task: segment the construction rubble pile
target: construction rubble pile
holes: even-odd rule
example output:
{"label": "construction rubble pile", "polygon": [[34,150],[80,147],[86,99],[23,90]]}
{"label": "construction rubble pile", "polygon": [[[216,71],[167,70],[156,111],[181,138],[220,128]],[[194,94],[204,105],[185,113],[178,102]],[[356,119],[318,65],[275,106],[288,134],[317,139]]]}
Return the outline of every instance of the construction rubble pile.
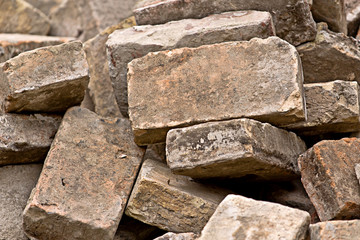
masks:
{"label": "construction rubble pile", "polygon": [[0,240],[243,240],[351,240],[360,239],[360,39],[360,0],[122,0],[0,0]]}

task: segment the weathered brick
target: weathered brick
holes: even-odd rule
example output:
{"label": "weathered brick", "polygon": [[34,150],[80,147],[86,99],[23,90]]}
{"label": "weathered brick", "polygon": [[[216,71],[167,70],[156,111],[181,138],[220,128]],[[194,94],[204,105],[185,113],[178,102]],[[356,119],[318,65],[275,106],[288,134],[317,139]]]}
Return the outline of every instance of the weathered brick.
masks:
{"label": "weathered brick", "polygon": [[45,14],[48,15],[52,12],[56,10],[61,4],[64,1],[62,0],[25,0],[33,6],[38,9]]}
{"label": "weathered brick", "polygon": [[349,240],[360,239],[360,220],[352,220],[350,221],[332,221],[322,222],[310,225],[310,236],[311,240]]}
{"label": "weathered brick", "polygon": [[193,233],[167,233],[153,240],[195,240],[197,237],[197,235]]}
{"label": "weathered brick", "polygon": [[21,0],[0,0],[0,33],[19,33],[30,34],[47,35],[50,29],[50,24],[49,20],[46,15],[25,1]]}
{"label": "weathered brick", "polygon": [[270,14],[266,12],[247,11],[241,12],[233,12],[220,14],[201,19],[190,19],[168,23],[163,25],[155,26],[138,26],[128,29],[120,31],[116,31],[110,35],[107,44],[110,74],[114,89],[116,98],[121,112],[124,116],[128,116],[127,70],[127,64],[132,60],[143,56],[150,52],[165,50],[183,47],[197,47],[203,45],[223,42],[227,41],[248,40],[254,37],[264,38],[275,35],[272,19]]}
{"label": "weathered brick", "polygon": [[337,80],[357,81],[360,82],[360,54],[359,45],[355,39],[348,37],[341,33],[335,33],[328,30],[325,23],[318,24],[318,32],[315,41],[298,46],[297,49],[301,58],[304,74],[304,82],[308,83],[325,82]]}
{"label": "weathered brick", "polygon": [[23,224],[22,213],[28,199],[31,191],[36,184],[36,182],[40,174],[42,168],[42,164],[31,164],[27,165],[19,165],[0,167],[0,227],[0,240],[28,240],[23,231]]}
{"label": "weathered brick", "polygon": [[199,239],[200,240],[221,240],[225,239],[230,240],[244,239],[249,240],[256,240],[260,239],[265,240],[281,239],[292,240],[305,240],[310,221],[310,217],[308,213],[304,211],[287,207],[278,204],[254,200],[237,195],[228,195],[220,204],[211,218],[204,228]]}
{"label": "weathered brick", "polygon": [[109,73],[109,66],[107,62],[106,45],[105,45],[109,35],[116,30],[128,28],[135,25],[135,21],[134,17],[130,17],[117,25],[110,27],[95,37],[91,39],[84,43],[84,48],[89,66],[90,80],[88,86],[88,91],[92,101],[94,104],[94,109],[96,113],[102,116],[109,117],[117,117],[121,116],[119,109],[116,102],[113,88],[111,84]]}
{"label": "weathered brick", "polygon": [[356,163],[360,163],[360,139],[352,138],[346,138],[339,140],[330,140],[322,141],[316,144],[305,153],[299,157],[298,161],[304,187],[315,207],[321,221],[325,221],[335,219],[350,219],[360,217],[360,190],[354,167]]}
{"label": "weathered brick", "polygon": [[212,14],[230,11],[251,10],[266,11],[272,13],[276,30],[276,35],[296,46],[304,42],[311,41],[315,38],[316,33],[315,24],[310,11],[309,5],[306,0],[278,0],[272,1],[254,0],[250,1],[246,0],[204,0],[200,1],[194,0],[164,0],[160,1],[154,0],[142,0],[137,5],[134,13],[138,25],[151,24],[159,24],[175,20],[187,18],[201,18],[206,16]]}
{"label": "weathered brick", "polygon": [[304,120],[305,118],[302,83],[302,71],[299,57],[294,47],[277,37],[271,37],[266,39],[255,38],[249,41],[233,42],[203,46],[198,48],[185,48],[146,54],[145,57],[135,59],[128,65],[129,113],[137,144],[142,145],[165,141],[167,131],[171,128],[192,125],[199,123],[217,120],[224,120],[243,117],[253,118],[279,126]]}
{"label": "weathered brick", "polygon": [[70,107],[81,103],[89,79],[88,66],[82,46],[82,42],[76,41],[55,46],[51,46],[33,50],[23,53],[18,56],[0,64],[0,108],[6,112],[63,112]]}
{"label": "weathered brick", "polygon": [[227,194],[229,192],[223,190],[194,182],[189,178],[185,176],[180,176],[172,174],[169,168],[164,164],[158,161],[150,160],[146,160],[143,164],[127,205],[126,214],[145,223],[155,226],[168,231],[179,232],[200,232],[210,217],[214,212],[217,206]]}
{"label": "weathered brick", "polygon": [[311,10],[312,14],[314,18],[317,22],[326,22],[331,30],[337,32],[341,32],[345,34],[346,36],[347,32],[347,24],[345,10],[345,6],[344,1],[347,1],[345,0],[313,0],[313,4]]}
{"label": "weathered brick", "polygon": [[57,45],[68,42],[75,39],[71,38],[63,37],[39,36],[41,35],[14,34],[0,34],[0,62],[6,61],[18,55],[23,52],[46,46]]}
{"label": "weathered brick", "polygon": [[45,160],[48,151],[62,119],[61,116],[36,114],[34,115],[4,114],[0,116],[0,166],[13,164],[37,162]]}
{"label": "weathered brick", "polygon": [[360,113],[359,104],[360,100],[359,95],[359,87],[357,82],[351,81],[353,82],[337,80],[332,82],[320,83],[304,84],[304,89],[307,114],[307,120],[302,122],[297,123],[286,126],[287,129],[294,131],[300,135],[315,135],[327,133],[356,132],[360,130],[360,121],[359,117]]}
{"label": "weathered brick", "polygon": [[358,29],[360,22],[360,2],[357,0],[344,0],[345,2],[346,22],[347,20],[348,34],[351,36],[355,36],[356,33]]}
{"label": "weathered brick", "polygon": [[32,193],[24,212],[24,229],[27,235],[39,239],[49,239],[53,240],[68,239],[113,239],[139,168],[144,151],[135,145],[129,122],[124,119],[112,119],[102,118],[87,109],[75,107],[68,110],[65,115],[44,164],[44,168],[38,182],[37,186]]}
{"label": "weathered brick", "polygon": [[272,180],[274,179],[279,180],[298,177],[299,173],[297,162],[298,155],[306,151],[305,143],[293,133],[274,127],[268,124],[249,119],[237,119],[235,120],[205,123],[184,128],[173,129],[168,132],[166,144],[167,162],[172,171],[177,174],[186,175],[195,178],[234,177],[243,177],[249,175],[254,175],[261,179]]}

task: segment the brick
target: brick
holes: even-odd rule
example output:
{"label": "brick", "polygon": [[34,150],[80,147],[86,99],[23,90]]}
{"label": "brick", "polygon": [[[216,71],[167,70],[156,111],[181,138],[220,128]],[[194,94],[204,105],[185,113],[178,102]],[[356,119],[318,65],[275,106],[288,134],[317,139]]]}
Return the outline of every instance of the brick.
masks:
{"label": "brick", "polygon": [[30,34],[47,35],[50,29],[50,24],[49,20],[46,15],[25,1],[21,0],[0,0],[0,33],[19,33]]}
{"label": "brick", "polygon": [[46,46],[57,45],[68,42],[74,40],[73,38],[61,37],[42,36],[38,35],[18,34],[0,34],[0,62],[6,61],[18,55],[23,52]]}
{"label": "brick", "polygon": [[86,87],[89,79],[88,66],[82,46],[82,42],[76,41],[55,46],[51,46],[33,50],[23,53],[18,56],[0,64],[0,108],[6,112],[63,112],[70,107],[81,103],[83,99]]}
{"label": "brick", "polygon": [[279,126],[304,120],[305,118],[302,83],[302,72],[300,60],[295,48],[286,42],[276,37],[272,37],[265,39],[255,38],[249,41],[233,42],[203,46],[198,48],[185,48],[148,54],[144,57],[135,59],[128,65],[129,113],[137,144],[143,145],[165,141],[166,133],[170,128],[193,125],[199,123],[217,120],[224,120],[245,117],[253,118]]}
{"label": "brick", "polygon": [[328,221],[310,225],[310,234],[311,240],[350,240],[359,239],[360,237],[360,220],[351,220],[349,221]]}
{"label": "brick", "polygon": [[306,102],[307,116],[307,120],[302,122],[296,123],[285,127],[289,130],[294,131],[300,135],[317,135],[327,133],[355,132],[360,130],[360,123],[359,114],[360,116],[359,104],[360,100],[359,95],[359,87],[357,82],[353,81],[344,81],[338,80],[333,82],[320,83],[304,84],[304,90]]}
{"label": "brick", "polygon": [[313,4],[311,10],[313,16],[316,22],[326,22],[331,30],[337,32],[341,32],[345,34],[346,36],[347,32],[347,25],[344,1],[347,1],[345,0],[313,0]]}
{"label": "brick", "polygon": [[336,220],[358,218],[360,215],[360,190],[354,167],[356,163],[360,163],[360,139],[352,138],[346,138],[339,140],[325,140],[316,144],[305,153],[299,157],[298,161],[301,174],[301,180],[307,193],[315,207],[321,221]]}
{"label": "brick", "polygon": [[297,159],[298,155],[306,151],[305,143],[293,133],[274,127],[269,124],[247,119],[237,119],[235,120],[205,123],[189,127],[170,130],[167,135],[166,147],[167,157],[167,162],[172,171],[177,174],[186,175],[195,178],[234,177],[244,177],[248,175],[252,175],[264,180],[280,180],[284,179],[295,178],[300,174],[297,165]]}
{"label": "brick", "polygon": [[345,2],[346,21],[347,21],[348,32],[349,36],[355,36],[356,33],[358,29],[360,22],[360,4],[358,0],[344,0]]}
{"label": "brick", "polygon": [[276,35],[282,38],[295,46],[305,42],[314,40],[316,34],[315,23],[312,17],[307,0],[278,0],[272,1],[254,0],[250,1],[246,0],[205,0],[201,1],[193,0],[184,1],[180,0],[164,0],[160,1],[152,0],[144,0],[139,2],[135,8],[134,13],[138,25],[151,24],[159,24],[171,21],[189,18],[202,18],[209,15],[228,11],[251,10],[266,11],[271,13],[274,20],[276,31]]}
{"label": "brick", "polygon": [[0,221],[0,239],[3,240],[25,240],[29,239],[24,234],[22,225],[23,225],[22,213],[31,191],[36,184],[42,168],[42,164],[30,164],[26,165],[17,165],[0,167],[0,206],[1,204],[0,213],[1,218]]}
{"label": "brick", "polygon": [[124,1],[112,0],[104,0],[100,1],[96,0],[64,0],[60,6],[50,14],[51,26],[50,35],[59,36],[68,36],[77,38],[84,42],[94,37],[99,33],[100,33],[110,26],[117,24],[122,20],[130,16],[132,11],[132,9],[136,2],[136,0],[128,0]]}
{"label": "brick", "polygon": [[30,163],[44,161],[48,151],[62,119],[61,116],[39,114],[31,115],[9,114],[0,115],[0,166],[4,165],[17,164]]}
{"label": "brick", "polygon": [[27,235],[32,238],[57,240],[64,239],[113,239],[139,168],[144,151],[135,145],[128,120],[103,118],[86,109],[75,107],[67,111],[45,161],[44,167],[36,187],[30,197],[24,212],[24,229]]}
{"label": "brick", "polygon": [[128,116],[127,70],[127,64],[134,59],[144,56],[148,53],[158,51],[184,47],[197,47],[203,45],[223,42],[228,41],[249,40],[254,37],[264,38],[275,35],[272,19],[270,14],[265,12],[249,11],[236,12],[224,13],[207,17],[202,19],[190,19],[173,22],[157,26],[138,26],[120,31],[116,31],[110,35],[107,44],[110,74],[114,89],[116,98],[121,112],[124,116]]}
{"label": "brick", "polygon": [[167,231],[178,232],[200,232],[210,217],[214,212],[217,206],[228,193],[228,192],[217,188],[194,182],[189,178],[185,176],[180,176],[172,174],[170,170],[165,164],[158,161],[150,160],[145,160],[131,194],[126,210],[127,215],[150,225],[156,226]]}
{"label": "brick", "polygon": [[177,233],[179,234],[173,233],[167,233],[153,240],[195,240],[197,237],[197,235],[193,233]]}
{"label": "brick", "polygon": [[90,79],[88,87],[91,99],[94,104],[94,109],[96,113],[102,116],[109,117],[117,117],[122,116],[116,102],[114,92],[110,78],[109,73],[109,66],[107,62],[106,45],[105,45],[109,35],[116,30],[128,28],[135,25],[135,17],[130,17],[117,25],[110,27],[99,34],[93,38],[84,43],[84,48],[89,66]]}
{"label": "brick", "polygon": [[61,4],[64,1],[62,0],[27,0],[27,2],[31,4],[33,6],[38,9],[45,14],[48,15],[52,12],[56,10]]}
{"label": "brick", "polygon": [[310,217],[307,212],[273,203],[258,201],[238,195],[228,195],[220,204],[211,218],[204,228],[199,239],[200,240],[205,240],[209,239],[216,240],[226,239],[231,240],[239,239],[254,240],[262,239],[265,240],[282,239],[291,240],[304,240],[307,232],[310,221]]}
{"label": "brick", "polygon": [[335,33],[327,29],[326,24],[322,23],[318,25],[318,33],[315,41],[298,46],[297,49],[301,58],[304,74],[304,83],[315,83],[332,81],[337,80],[356,81],[360,82],[360,54],[359,45],[355,39],[348,37],[341,33]]}

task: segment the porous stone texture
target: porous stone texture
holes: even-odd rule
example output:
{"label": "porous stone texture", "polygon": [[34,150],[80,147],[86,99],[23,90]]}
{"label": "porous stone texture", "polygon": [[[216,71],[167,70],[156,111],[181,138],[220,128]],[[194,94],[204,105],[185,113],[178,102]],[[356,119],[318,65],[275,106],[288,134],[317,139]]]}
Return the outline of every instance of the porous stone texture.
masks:
{"label": "porous stone texture", "polygon": [[314,18],[317,22],[326,22],[331,30],[337,32],[341,32],[345,34],[346,36],[347,32],[347,24],[345,10],[345,6],[344,1],[347,1],[345,0],[313,0],[313,3],[311,9],[312,14]]}
{"label": "porous stone texture", "polygon": [[337,80],[357,81],[360,82],[360,54],[359,45],[355,39],[348,37],[341,33],[335,33],[328,30],[325,23],[318,24],[318,31],[317,36],[314,42],[306,43],[297,47],[297,49],[301,58],[304,74],[304,82],[308,83],[325,82]]}
{"label": "porous stone texture", "polygon": [[191,233],[167,233],[153,240],[195,240],[197,238],[197,234]]}
{"label": "porous stone texture", "polygon": [[360,130],[359,89],[358,83],[354,81],[344,81],[338,80],[333,82],[320,83],[304,84],[304,89],[306,102],[307,120],[299,123],[291,124],[285,127],[288,129],[302,135],[315,135],[327,133],[355,132]]}
{"label": "porous stone texture", "polygon": [[128,66],[129,112],[136,143],[140,145],[150,144],[165,141],[167,131],[171,128],[192,125],[199,123],[217,120],[224,120],[243,117],[253,118],[279,126],[304,120],[305,116],[302,83],[302,70],[300,60],[295,48],[291,45],[277,37],[271,37],[266,39],[255,38],[249,41],[233,42],[203,46],[198,48],[184,48],[147,54],[145,57],[134,59]]}
{"label": "porous stone texture", "polygon": [[351,36],[355,36],[356,33],[358,29],[360,22],[360,2],[357,0],[344,0],[345,2],[346,22],[347,20],[348,34]]}
{"label": "porous stone texture", "polygon": [[88,91],[91,99],[94,104],[95,112],[101,116],[116,117],[122,116],[120,112],[119,108],[116,102],[114,92],[110,78],[109,73],[109,66],[107,62],[106,45],[105,45],[109,35],[116,30],[128,28],[135,25],[135,17],[130,17],[117,25],[110,27],[103,32],[99,34],[95,37],[89,40],[84,44],[84,48],[89,66],[90,74],[90,79],[88,87]]}
{"label": "porous stone texture", "polygon": [[33,6],[38,9],[45,14],[48,15],[52,12],[56,10],[60,5],[63,1],[64,0],[25,0]]}
{"label": "porous stone texture", "polygon": [[360,139],[354,138],[345,138],[340,140],[325,140],[316,144],[302,155],[298,159],[299,166],[301,173],[301,179],[305,189],[315,207],[321,221],[359,218],[360,214],[360,192],[359,183],[356,176],[354,166],[360,162]]}
{"label": "porous stone texture", "polygon": [[356,176],[359,181],[360,184],[360,164],[356,164],[355,166],[355,170]]}
{"label": "porous stone texture", "polygon": [[102,118],[88,110],[77,107],[73,107],[66,112],[44,164],[44,168],[37,184],[30,197],[24,212],[24,230],[28,236],[38,239],[50,239],[54,240],[67,239],[101,239],[108,240],[113,239],[139,168],[144,151],[135,145],[129,122],[124,119],[118,119]]}
{"label": "porous stone texture", "polygon": [[299,174],[297,163],[297,156],[307,150],[304,142],[293,133],[274,127],[267,123],[263,123],[249,119],[237,119],[235,120],[205,123],[184,128],[173,129],[168,132],[166,142],[167,162],[172,171],[177,174],[189,176],[195,178],[234,177],[244,177],[248,175],[256,176],[262,180],[280,180],[297,177]]}
{"label": "porous stone texture", "polygon": [[5,165],[37,162],[45,160],[48,151],[62,119],[61,116],[36,114],[32,115],[8,114],[2,114],[0,117],[0,166]]}
{"label": "porous stone texture", "polygon": [[0,0],[0,33],[19,33],[30,34],[47,35],[50,29],[50,23],[48,18],[39,10],[35,8],[31,5],[25,1],[21,0]]}
{"label": "porous stone texture", "polygon": [[25,235],[22,227],[23,223],[22,214],[31,191],[35,185],[42,168],[42,164],[31,164],[27,165],[17,165],[0,167],[0,206],[1,204],[0,213],[1,218],[0,221],[0,240],[25,240],[29,239]]}
{"label": "porous stone texture", "polygon": [[306,239],[306,235],[310,221],[310,217],[307,212],[273,203],[258,201],[238,195],[228,195],[220,204],[211,218],[204,228],[199,239],[200,240],[220,240],[224,239],[231,240],[243,239],[250,240],[256,240],[260,239],[267,240],[279,239],[290,240],[302,240]]}
{"label": "porous stone texture", "polygon": [[74,40],[73,38],[61,37],[55,37],[35,35],[21,34],[0,34],[0,62],[6,61],[18,55],[23,52],[46,46],[57,45],[68,42]]}
{"label": "porous stone texture", "polygon": [[116,31],[110,35],[107,43],[108,59],[110,70],[110,75],[113,85],[117,101],[121,112],[124,116],[128,116],[127,68],[127,64],[132,60],[143,56],[150,52],[165,50],[184,47],[197,47],[202,45],[218,43],[228,41],[249,40],[254,37],[264,38],[275,35],[275,31],[273,25],[271,16],[268,12],[248,11],[234,12],[224,13],[207,17],[202,19],[190,19],[178,21],[156,26],[138,26],[120,31]]}
{"label": "porous stone texture", "polygon": [[352,220],[350,221],[330,221],[313,224],[311,224],[309,229],[310,231],[310,236],[311,240],[349,240],[360,239],[360,220]]}
{"label": "porous stone texture", "polygon": [[230,192],[213,187],[194,182],[189,178],[185,176],[180,176],[172,174],[169,168],[162,162],[147,159],[143,164],[127,205],[126,212],[127,215],[150,225],[156,226],[167,231],[178,232],[200,232],[210,217],[214,212],[217,206],[225,197]]}
{"label": "porous stone texture", "polygon": [[63,112],[70,107],[81,103],[89,80],[88,66],[82,44],[79,40],[55,46],[51,46],[33,50],[23,53],[18,56],[0,64],[0,108],[6,112]]}
{"label": "porous stone texture", "polygon": [[108,27],[117,24],[124,19],[131,15],[133,6],[135,5],[136,0],[128,0],[124,1],[112,0],[104,0],[100,1],[96,0],[64,0],[58,8],[50,14],[51,26],[50,35],[59,36],[66,36],[75,37],[83,41],[87,40],[94,37],[99,33],[103,31]]}
{"label": "porous stone texture", "polygon": [[309,5],[306,0],[280,0],[272,1],[254,0],[250,1],[246,0],[205,0],[201,1],[193,0],[184,1],[180,0],[163,0],[159,1],[153,0],[142,0],[137,3],[134,13],[138,25],[151,24],[159,24],[171,21],[187,18],[201,18],[211,14],[230,11],[249,10],[267,11],[271,13],[274,20],[276,31],[276,35],[282,38],[295,46],[314,39],[316,34],[315,23],[311,14]]}

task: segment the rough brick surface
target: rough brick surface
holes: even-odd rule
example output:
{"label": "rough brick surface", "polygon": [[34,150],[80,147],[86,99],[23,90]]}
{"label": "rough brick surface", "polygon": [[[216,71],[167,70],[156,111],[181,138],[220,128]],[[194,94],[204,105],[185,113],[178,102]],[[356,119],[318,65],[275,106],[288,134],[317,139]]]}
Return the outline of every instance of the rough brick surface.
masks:
{"label": "rough brick surface", "polygon": [[193,233],[177,233],[179,234],[173,233],[167,233],[153,240],[195,240],[197,237],[197,235]]}
{"label": "rough brick surface", "polygon": [[110,119],[102,118],[86,109],[75,107],[68,110],[64,117],[45,162],[43,170],[38,183],[31,196],[24,212],[24,229],[28,235],[35,238],[56,240],[65,239],[101,239],[108,240],[113,239],[125,207],[126,203],[139,168],[144,151],[135,145],[128,120],[120,119]]}
{"label": "rough brick surface", "polygon": [[360,82],[360,54],[359,45],[356,40],[339,33],[335,33],[328,30],[326,24],[322,23],[318,25],[318,33],[315,41],[313,42],[306,43],[297,47],[297,49],[301,58],[304,74],[304,82],[306,83],[325,82],[337,80],[357,81]]}
{"label": "rough brick surface", "polygon": [[137,144],[142,145],[165,141],[166,133],[170,128],[216,120],[223,120],[244,117],[248,117],[271,123],[278,126],[300,121],[305,119],[302,83],[302,71],[299,57],[294,47],[277,37],[272,37],[265,39],[254,38],[250,41],[234,42],[202,46],[198,48],[185,48],[148,54],[144,57],[135,59],[128,65],[129,113]]}
{"label": "rough brick surface", "polygon": [[319,142],[306,152],[300,156],[298,161],[304,187],[316,209],[321,221],[325,221],[333,219],[351,219],[360,217],[360,190],[354,167],[358,163],[360,163],[360,139],[352,138],[346,138],[334,141],[330,140]]}
{"label": "rough brick surface", "polygon": [[64,37],[55,37],[35,35],[21,34],[0,34],[0,62],[6,61],[18,55],[23,52],[46,46],[57,45],[68,42],[75,39]]}
{"label": "rough brick surface", "polygon": [[200,124],[185,128],[181,128],[170,130],[167,135],[166,147],[167,153],[167,162],[172,171],[177,174],[186,175],[195,178],[228,177],[243,177],[249,175],[253,175],[265,180],[295,178],[299,173],[297,162],[297,157],[306,150],[305,143],[293,133],[274,127],[269,124],[247,119],[238,119],[227,121],[215,122]]}
{"label": "rough brick surface", "polygon": [[347,20],[348,34],[351,36],[355,36],[355,35],[358,30],[358,29],[360,22],[360,2],[357,0],[344,0],[345,2],[346,22]]}
{"label": "rough brick surface", "polygon": [[82,46],[82,42],[76,41],[55,46],[51,46],[33,50],[23,53],[18,56],[0,64],[0,108],[6,112],[63,112],[70,107],[81,103],[89,79],[88,66]]}
{"label": "rough brick surface", "polygon": [[56,10],[61,4],[64,1],[62,0],[26,0],[26,1],[45,14],[48,15],[52,12]]}
{"label": "rough brick surface", "polygon": [[281,0],[271,1],[255,0],[251,1],[245,0],[205,0],[201,1],[191,0],[186,1],[178,0],[164,0],[160,1],[152,0],[142,0],[137,5],[137,9],[133,10],[138,25],[151,24],[158,24],[186,18],[201,18],[211,14],[229,11],[250,10],[266,11],[271,12],[275,23],[277,36],[281,37],[295,46],[303,42],[312,41],[315,37],[316,32],[315,27],[315,23],[312,17],[309,6],[306,0]]}
{"label": "rough brick surface", "polygon": [[0,213],[1,218],[0,221],[0,240],[25,240],[29,239],[24,234],[22,225],[23,225],[22,213],[31,191],[35,185],[43,165],[39,164],[30,164],[28,165],[19,165],[0,167],[0,206],[1,204]]}
{"label": "rough brick surface", "polygon": [[62,118],[60,116],[52,115],[44,115],[40,114],[30,115],[8,114],[0,115],[0,166],[13,164],[38,162],[44,160],[59,126]]}
{"label": "rough brick surface", "polygon": [[25,1],[21,0],[0,0],[0,33],[19,33],[30,34],[47,35],[50,29],[50,23],[48,18],[40,11]]}
{"label": "rough brick surface", "polygon": [[316,135],[326,133],[357,132],[360,128],[360,121],[359,117],[360,113],[359,104],[360,100],[359,95],[359,87],[357,82],[353,81],[344,81],[338,80],[333,82],[320,83],[304,84],[304,88],[307,114],[307,120],[299,123],[291,124],[285,127],[288,129],[302,135]]}
{"label": "rough brick surface", "polygon": [[360,239],[360,220],[353,220],[349,221],[328,221],[310,225],[310,234],[311,240],[349,240]]}
{"label": "rough brick surface", "polygon": [[172,174],[169,168],[164,164],[160,162],[152,160],[146,160],[143,165],[129,200],[126,210],[126,214],[145,223],[155,226],[168,231],[179,232],[200,232],[210,217],[214,212],[217,206],[227,194],[229,192],[219,189],[204,185],[194,182],[189,178],[185,176],[179,176]]}
{"label": "rough brick surface", "polygon": [[128,117],[127,69],[127,64],[132,60],[143,56],[150,52],[165,50],[183,47],[197,47],[203,45],[223,42],[227,41],[248,40],[254,37],[264,38],[275,35],[272,19],[270,14],[266,12],[250,11],[243,11],[239,12],[234,12],[224,13],[207,17],[202,19],[190,19],[168,23],[163,25],[155,26],[138,26],[128,29],[120,31],[116,31],[110,35],[107,43],[110,74],[118,104],[123,115]]}
{"label": "rough brick surface", "polygon": [[267,240],[279,239],[290,240],[304,240],[307,232],[310,221],[310,217],[307,212],[273,203],[258,201],[237,195],[228,195],[220,204],[211,218],[204,228],[199,239],[200,240],[221,240],[225,239],[230,240],[244,239],[249,240],[256,240],[260,239]]}

